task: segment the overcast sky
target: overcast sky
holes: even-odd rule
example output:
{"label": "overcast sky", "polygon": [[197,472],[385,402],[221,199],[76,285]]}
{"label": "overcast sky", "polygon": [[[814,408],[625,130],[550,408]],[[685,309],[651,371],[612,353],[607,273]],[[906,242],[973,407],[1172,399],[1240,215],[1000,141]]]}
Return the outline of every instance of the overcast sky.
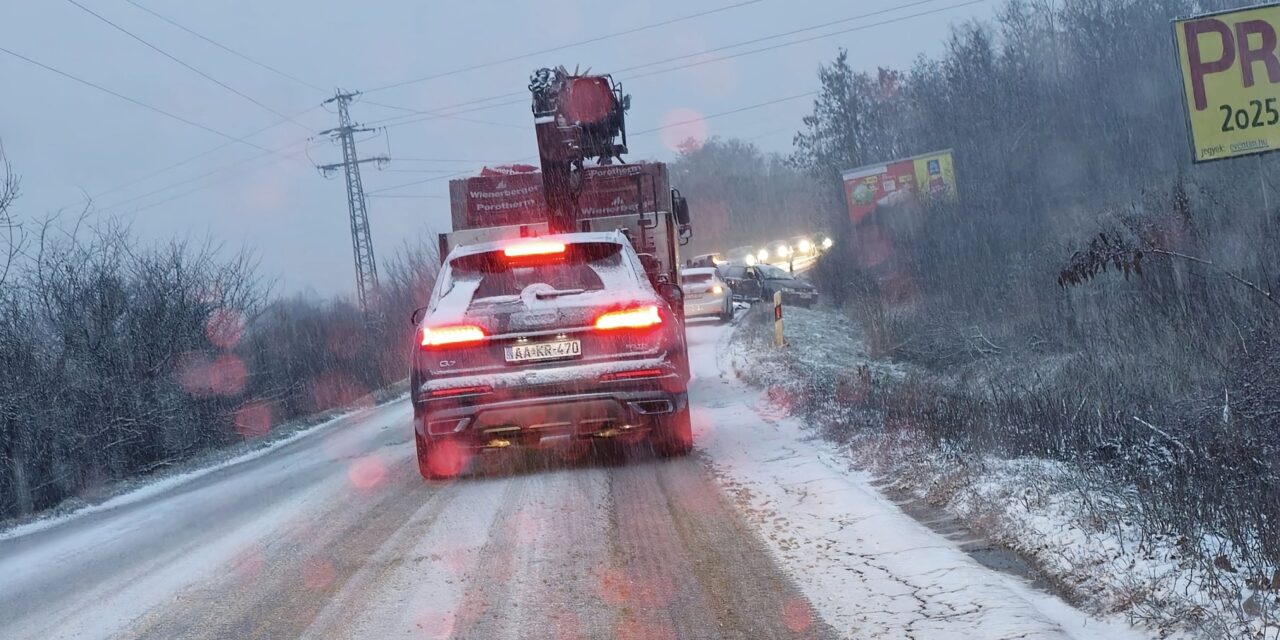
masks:
{"label": "overcast sky", "polygon": [[[381,172],[367,165],[363,176],[378,257],[390,256],[408,235],[448,229],[447,175],[535,154],[526,86],[532,68],[562,64],[613,73],[633,99],[627,126],[632,133],[814,91],[817,67],[846,46],[855,68],[906,67],[920,54],[937,55],[952,23],[992,14],[997,2],[893,0],[667,0],[506,2],[254,0],[187,1],[139,0],[131,1],[296,80],[283,77],[198,38],[124,0],[74,1],[227,86],[221,87],[65,0],[10,0],[0,4],[0,46],[189,121],[185,123],[83,85],[0,52],[5,99],[0,100],[0,141],[24,184],[17,214],[30,218],[83,208],[84,194],[92,195],[98,210],[122,216],[148,242],[183,234],[257,248],[265,275],[278,277],[283,291],[312,289],[323,294],[349,294],[355,289],[344,182],[320,177],[311,164],[339,161],[339,150],[324,140],[304,141],[336,123],[336,116],[318,106],[336,88],[368,90],[474,66],[479,68],[367,93],[351,110],[357,122],[398,125],[360,139],[361,156],[388,154],[395,160]],[[705,134],[750,139],[766,150],[786,151],[813,99],[805,97],[704,120]],[[693,132],[684,126],[632,136],[630,159],[670,159],[672,143]],[[725,56],[851,29],[855,31],[721,60]],[[620,32],[704,12],[708,15],[611,37]],[[736,48],[729,45],[813,27],[821,27]],[[157,171],[224,145],[221,149],[158,175]],[[498,61],[594,39],[598,40],[506,62]],[[444,119],[410,114],[423,110],[455,114]],[[244,135],[280,122],[243,142],[227,143]]]}

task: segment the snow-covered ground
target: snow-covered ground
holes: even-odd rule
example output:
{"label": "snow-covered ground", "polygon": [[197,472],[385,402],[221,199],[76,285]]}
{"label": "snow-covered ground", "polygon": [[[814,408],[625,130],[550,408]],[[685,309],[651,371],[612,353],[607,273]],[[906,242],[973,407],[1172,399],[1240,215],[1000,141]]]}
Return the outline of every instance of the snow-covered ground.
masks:
{"label": "snow-covered ground", "polygon": [[728,360],[729,325],[699,324],[690,328],[697,455],[682,459],[550,460],[504,473],[429,486],[416,473],[407,402],[357,412],[259,455],[163,483],[83,515],[0,539],[0,638],[159,637],[678,638],[1136,638],[1129,628],[1092,619],[1010,576],[982,567],[948,539],[922,526],[883,497],[829,445],[816,440],[764,393],[735,378]]}
{"label": "snow-covered ground", "polygon": [[[1234,560],[1228,544],[1207,536],[1198,541],[1141,530],[1133,501],[1122,492],[1132,491],[1100,473],[1056,461],[1034,458],[1007,458],[940,445],[921,430],[902,423],[888,430],[873,409],[857,408],[869,385],[885,390],[924,372],[869,356],[855,324],[841,313],[828,309],[791,309],[786,316],[788,347],[778,352],[771,347],[772,327],[745,322],[727,350],[735,372],[766,392],[781,409],[780,416],[804,416],[803,436],[827,436],[839,443],[839,464],[850,464],[898,501],[904,496],[977,533],[989,544],[1013,550],[1045,580],[1083,607],[1139,620],[1162,637],[1279,637],[1280,630],[1249,611],[1250,598],[1268,598],[1268,593],[1249,586],[1246,572],[1212,571],[1212,563]],[[852,399],[831,398],[832,380],[850,381]]]}
{"label": "snow-covered ground", "polygon": [[[847,453],[821,440],[762,393],[739,382],[725,354],[732,353],[726,334],[715,350],[721,357],[695,356],[697,375],[717,378],[716,400],[701,407],[694,417],[696,440],[705,451],[717,476],[804,591],[819,615],[850,638],[1027,638],[1132,639],[1147,637],[1118,620],[1096,620],[1050,595],[1035,590],[1017,578],[986,569],[949,540],[911,518],[875,489],[869,476],[852,468]],[[797,603],[797,616],[811,615]]]}

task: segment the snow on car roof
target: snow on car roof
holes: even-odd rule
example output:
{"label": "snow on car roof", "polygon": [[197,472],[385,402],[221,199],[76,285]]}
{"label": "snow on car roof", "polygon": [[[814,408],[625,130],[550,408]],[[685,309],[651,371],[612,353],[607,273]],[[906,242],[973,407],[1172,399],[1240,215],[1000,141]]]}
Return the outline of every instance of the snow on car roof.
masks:
{"label": "snow on car roof", "polygon": [[625,236],[618,230],[603,232],[581,232],[547,235],[534,237],[502,240],[458,246],[451,251],[446,260],[451,261],[460,257],[500,250],[514,243],[526,241],[559,241],[569,244],[591,243],[596,242],[622,244],[626,242]]}

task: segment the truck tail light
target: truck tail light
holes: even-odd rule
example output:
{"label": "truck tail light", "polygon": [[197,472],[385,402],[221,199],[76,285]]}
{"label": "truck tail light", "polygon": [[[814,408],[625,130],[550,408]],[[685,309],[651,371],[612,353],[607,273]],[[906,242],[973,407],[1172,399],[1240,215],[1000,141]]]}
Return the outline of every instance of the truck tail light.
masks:
{"label": "truck tail light", "polygon": [[452,325],[439,327],[425,327],[421,330],[420,345],[421,349],[431,349],[445,347],[457,347],[478,344],[486,340],[487,336],[483,329],[474,325]]}
{"label": "truck tail light", "polygon": [[645,306],[604,313],[596,318],[594,326],[598,330],[637,329],[644,329],[658,326],[663,322],[662,317],[656,305],[647,305]]}

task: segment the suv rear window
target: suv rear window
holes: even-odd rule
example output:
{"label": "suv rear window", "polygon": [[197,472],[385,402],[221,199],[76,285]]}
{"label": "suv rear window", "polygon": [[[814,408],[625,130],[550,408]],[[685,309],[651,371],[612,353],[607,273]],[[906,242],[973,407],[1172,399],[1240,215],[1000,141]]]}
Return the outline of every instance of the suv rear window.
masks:
{"label": "suv rear window", "polygon": [[531,285],[544,284],[556,290],[565,291],[575,290],[592,291],[606,289],[606,272],[620,270],[623,265],[620,245],[615,243],[578,243],[567,245],[564,255],[533,264],[512,263],[500,250],[464,256],[451,260],[450,265],[454,282],[469,282],[476,288],[472,300],[518,295]]}
{"label": "suv rear window", "polygon": [[684,274],[682,277],[684,281],[692,283],[704,283],[712,281],[712,274],[706,273],[696,273],[694,274]]}

